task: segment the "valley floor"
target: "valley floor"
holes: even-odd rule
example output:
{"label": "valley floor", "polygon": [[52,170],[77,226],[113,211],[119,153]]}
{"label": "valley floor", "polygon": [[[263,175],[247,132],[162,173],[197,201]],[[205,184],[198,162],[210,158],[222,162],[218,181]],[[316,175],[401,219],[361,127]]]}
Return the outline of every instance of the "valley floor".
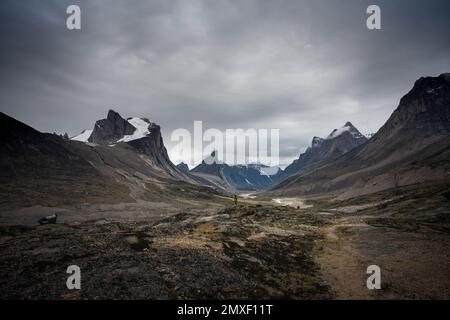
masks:
{"label": "valley floor", "polygon": [[[11,211],[0,213],[0,299],[212,299],[245,298],[334,299],[450,299],[450,206],[448,198],[449,185],[432,185],[399,189],[341,202],[324,199],[306,201],[304,206],[289,206],[281,199],[279,203],[248,199],[235,206],[229,198],[202,210],[200,203],[182,208],[165,211],[139,209],[132,219],[119,219],[127,216],[128,207],[90,208],[89,218],[78,221],[70,214],[55,225],[35,226],[26,211],[22,210],[16,223],[5,224]],[[66,287],[67,267],[74,264],[81,268],[82,290],[69,291]],[[366,286],[366,268],[373,263],[381,268],[381,290],[368,290]],[[112,211],[114,219],[107,219]]]}

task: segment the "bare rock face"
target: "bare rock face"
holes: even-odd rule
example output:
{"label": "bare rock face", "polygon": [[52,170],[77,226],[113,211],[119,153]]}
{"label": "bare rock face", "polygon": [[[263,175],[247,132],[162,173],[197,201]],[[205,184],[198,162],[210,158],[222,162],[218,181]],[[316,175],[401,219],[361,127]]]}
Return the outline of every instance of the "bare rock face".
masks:
{"label": "bare rock face", "polygon": [[445,135],[450,133],[450,72],[436,77],[423,77],[416,81],[412,90],[401,99],[399,106],[394,112],[388,121],[378,133],[379,136],[384,135],[388,136],[401,129],[407,129],[417,130],[419,134],[428,135]]}
{"label": "bare rock face", "polygon": [[138,118],[134,117],[126,119],[122,118],[121,115],[113,110],[109,110],[107,118],[97,121],[91,135],[87,141],[98,145],[111,146],[116,146],[120,149],[128,146],[132,148],[134,152],[145,157],[147,164],[160,171],[164,172],[170,176],[178,178],[182,180],[186,180],[186,176],[173,164],[169,158],[167,151],[164,145],[160,126],[151,122],[146,118]]}
{"label": "bare rock face", "polygon": [[419,130],[426,135],[446,135],[450,133],[450,73],[442,74],[438,77],[423,77],[418,80],[411,91],[401,100],[399,108],[395,112],[390,120],[403,124],[403,128]]}
{"label": "bare rock face", "polygon": [[382,128],[375,134],[367,145],[359,152],[358,157],[367,160],[398,159],[408,154],[412,154],[440,139],[450,134],[450,74],[446,73],[436,77],[423,77],[416,81],[412,89],[400,100],[400,104]]}
{"label": "bare rock face", "polygon": [[136,140],[128,141],[127,144],[134,148],[138,152],[146,155],[151,162],[156,166],[164,169],[168,173],[173,176],[179,175],[180,171],[176,167],[170,160],[168,155],[167,150],[164,145],[162,136],[160,126],[153,123],[150,123],[148,128],[149,134],[146,136]]}
{"label": "bare rock face", "polygon": [[113,110],[109,110],[108,114],[106,119],[103,119],[96,122],[94,129],[91,135],[88,140],[89,142],[102,145],[108,145],[116,142],[120,139],[126,135],[132,135],[137,129],[126,120],[121,117],[119,113],[118,113]]}

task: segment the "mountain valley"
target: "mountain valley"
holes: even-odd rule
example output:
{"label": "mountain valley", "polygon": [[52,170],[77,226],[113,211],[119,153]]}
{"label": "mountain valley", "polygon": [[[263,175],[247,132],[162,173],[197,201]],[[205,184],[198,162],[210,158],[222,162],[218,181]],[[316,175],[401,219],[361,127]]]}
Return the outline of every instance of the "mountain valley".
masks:
{"label": "mountain valley", "polygon": [[[436,77],[419,78],[378,132],[368,139],[349,121],[325,138],[314,137],[310,147],[284,170],[259,164],[231,165],[218,161],[215,152],[191,170],[185,163],[173,164],[164,145],[160,126],[145,118],[136,117],[124,118],[113,109],[91,129],[71,138],[40,132],[4,113],[0,113],[0,246],[1,260],[0,298],[5,299],[358,299],[450,299],[450,77],[447,73]],[[67,265],[78,264],[83,272],[82,291],[68,291],[65,286]],[[382,268],[382,290],[366,290],[367,267],[374,263]],[[37,218],[58,213],[57,224],[38,225]]]}

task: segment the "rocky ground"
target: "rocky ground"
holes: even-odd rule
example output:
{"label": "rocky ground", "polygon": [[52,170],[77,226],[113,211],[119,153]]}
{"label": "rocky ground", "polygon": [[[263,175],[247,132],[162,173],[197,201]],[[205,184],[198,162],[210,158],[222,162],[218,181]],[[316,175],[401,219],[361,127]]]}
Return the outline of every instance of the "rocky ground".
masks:
{"label": "rocky ground", "polygon": [[[57,224],[44,226],[3,224],[0,228],[0,299],[182,299],[269,298],[308,299],[374,298],[437,299],[450,298],[450,210],[448,186],[431,186],[416,188],[407,188],[339,202],[328,199],[306,201],[304,206],[279,205],[273,202],[256,200],[243,200],[239,206],[233,206],[231,200],[205,210],[189,210],[145,218],[144,213],[133,221],[101,218],[79,221],[68,219]],[[382,272],[382,289],[373,291],[366,288],[366,268],[372,264],[380,265]],[[82,275],[82,290],[69,291],[66,287],[67,267],[74,264],[80,266]]]}

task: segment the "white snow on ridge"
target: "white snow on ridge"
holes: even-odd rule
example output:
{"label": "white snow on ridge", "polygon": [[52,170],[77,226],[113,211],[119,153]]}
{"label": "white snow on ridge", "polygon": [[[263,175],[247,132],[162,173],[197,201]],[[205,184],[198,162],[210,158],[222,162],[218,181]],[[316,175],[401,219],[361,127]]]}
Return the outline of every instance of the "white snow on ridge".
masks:
{"label": "white snow on ridge", "polygon": [[148,128],[150,124],[146,121],[140,118],[134,117],[127,120],[127,121],[136,128],[135,132],[131,135],[126,135],[121,139],[116,142],[127,142],[145,137],[149,135],[150,133],[148,129]]}
{"label": "white snow on ridge", "polygon": [[350,130],[350,127],[345,126],[338,129],[333,130],[333,132],[325,139],[333,139]]}
{"label": "white snow on ridge", "polygon": [[71,138],[71,140],[85,142],[87,142],[89,138],[92,133],[93,130],[83,130],[81,133]]}

